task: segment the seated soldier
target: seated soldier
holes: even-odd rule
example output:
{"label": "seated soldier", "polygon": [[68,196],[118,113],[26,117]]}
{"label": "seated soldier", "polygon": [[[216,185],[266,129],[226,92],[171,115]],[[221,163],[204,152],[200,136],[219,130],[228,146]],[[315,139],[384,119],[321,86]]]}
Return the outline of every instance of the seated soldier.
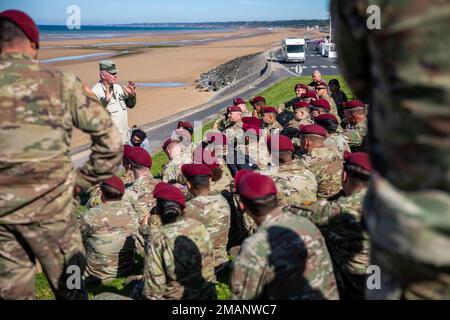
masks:
{"label": "seated soldier", "polygon": [[308,91],[301,96],[302,101],[307,103],[310,104],[314,101],[319,99],[314,91]]}
{"label": "seated soldier", "polygon": [[250,102],[254,109],[252,113],[252,116],[260,119],[261,120],[262,120],[263,114],[263,108],[266,107],[266,100],[264,97],[260,96],[255,96]]}
{"label": "seated soldier", "polygon": [[264,124],[267,136],[268,136],[279,133],[283,128],[278,122],[277,119],[277,109],[274,107],[264,107],[262,113],[263,111],[263,115],[262,120]]}
{"label": "seated soldier", "polygon": [[79,220],[81,233],[83,238],[83,243],[86,251],[87,265],[86,272],[89,280],[103,280],[120,277],[127,275],[132,271],[135,253],[144,245],[140,243],[138,234],[139,222],[138,214],[133,206],[127,201],[123,201],[122,198],[125,192],[125,186],[122,180],[116,176],[113,177],[103,181],[100,187],[101,191],[101,204],[89,210],[82,215]]}
{"label": "seated soldier", "polygon": [[287,127],[297,128],[301,125],[313,124],[315,122],[311,119],[310,112],[310,108],[309,110],[310,105],[307,103],[302,101],[298,101],[293,104],[294,115],[294,119],[290,121]]}
{"label": "seated soldier", "polygon": [[368,155],[364,153],[353,153],[345,159],[342,181],[343,189],[338,196],[331,200],[323,200],[308,206],[300,206],[284,208],[288,211],[307,217],[319,227],[324,235],[334,263],[334,267],[341,298],[346,299],[364,299],[364,295],[369,257],[369,243],[368,234],[364,231],[361,223],[363,202],[366,194],[371,171],[371,167]]}
{"label": "seated soldier", "polygon": [[240,108],[242,113],[242,117],[251,117],[252,115],[247,108],[247,105],[244,99],[240,98],[237,98],[233,100],[233,106],[236,106]]}
{"label": "seated soldier", "polygon": [[294,88],[295,93],[295,97],[293,98],[287,102],[285,102],[282,109],[288,109],[293,108],[294,104],[302,100],[302,95],[306,93],[308,90],[308,86],[304,84],[300,83],[298,84],[296,84]]}
{"label": "seated soldier", "polygon": [[134,298],[138,299],[159,300],[211,300],[217,298],[215,286],[216,278],[214,272],[214,255],[213,246],[208,232],[203,224],[196,220],[184,217],[185,199],[181,191],[172,185],[162,182],[155,186],[153,195],[156,200],[155,212],[159,215],[162,225],[159,229],[149,228],[144,219],[140,230],[146,240],[143,279],[136,286],[133,293]]}
{"label": "seated soldier", "polygon": [[181,141],[182,151],[187,157],[192,157],[192,154],[195,147],[194,144],[193,139],[193,135],[194,129],[191,123],[184,121],[179,121],[177,125],[177,129],[176,130],[172,132],[171,138],[175,140]]}
{"label": "seated soldier", "polygon": [[311,203],[317,201],[317,189],[318,185],[314,174],[303,166],[298,159],[294,159],[294,147],[291,140],[287,137],[282,135],[273,135],[267,141],[267,146],[272,158],[272,164],[267,170],[260,172],[271,177],[277,186],[279,205],[284,206],[289,204],[304,203]]}
{"label": "seated soldier", "polygon": [[305,300],[318,299],[335,299],[339,298],[331,260],[324,240],[319,230],[307,219],[288,213],[284,213],[281,208],[277,206],[277,189],[270,177],[254,172],[245,172],[235,176],[235,185],[240,198],[239,205],[255,222],[258,226],[257,232],[245,240],[242,245],[239,254],[233,261],[231,280],[231,290],[233,294],[233,299],[247,300],[254,299],[274,300],[293,299]]}
{"label": "seated soldier", "polygon": [[367,134],[367,126],[366,105],[362,102],[358,100],[353,100],[343,103],[345,120],[343,125],[344,127],[344,136],[347,140],[352,152],[363,151],[367,152],[366,147],[363,143],[364,138]]}
{"label": "seated soldier", "polygon": [[163,166],[161,174],[162,176],[162,181],[174,184],[177,183],[178,179],[181,175],[181,164],[192,163],[192,155],[187,155],[189,154],[183,152],[183,148],[181,143],[178,139],[170,138],[164,142],[162,148],[163,150],[169,158],[169,162]]}
{"label": "seated soldier", "polygon": [[147,212],[154,207],[154,200],[151,195],[154,188],[160,181],[153,178],[151,171],[152,163],[152,159],[146,150],[139,148],[135,148],[130,152],[129,161],[135,178],[135,182],[131,186],[126,189],[125,195],[131,202],[135,202],[146,209]]}
{"label": "seated soldier", "polygon": [[300,147],[303,154],[300,159],[301,162],[304,166],[315,174],[318,185],[318,190],[317,197],[322,199],[330,197],[338,193],[342,189],[341,178],[343,165],[337,150],[323,145],[327,135],[325,128],[315,124],[312,125],[300,126]]}
{"label": "seated soldier", "polygon": [[339,126],[339,124],[335,116],[331,114],[321,114],[315,118],[315,123],[323,127],[327,132],[327,137],[324,143],[324,145],[328,147],[335,148],[338,152],[342,161],[345,153],[352,153],[346,139],[341,133],[337,133],[336,130]]}
{"label": "seated soldier", "polygon": [[[130,154],[134,147],[128,145],[124,145],[123,152],[122,162],[121,163],[124,170],[122,179],[127,187],[134,182],[134,178],[129,161]],[[89,198],[85,206],[88,209],[98,206],[101,202],[101,196],[100,183],[90,189],[89,194]]]}
{"label": "seated soldier", "polygon": [[314,118],[322,114],[329,114],[330,112],[330,107],[329,102],[323,99],[319,99],[311,102],[310,107],[310,115],[313,122],[314,122]]}
{"label": "seated soldier", "polygon": [[338,114],[337,106],[331,96],[330,96],[327,83],[323,81],[319,81],[321,82],[317,82],[315,87],[315,91],[319,99],[327,101],[330,107],[330,111],[329,112],[333,114],[338,120],[340,124],[341,120]]}
{"label": "seated soldier", "polygon": [[228,236],[230,225],[230,207],[227,201],[221,194],[210,191],[210,180],[213,173],[208,166],[204,164],[184,164],[181,168],[183,174],[186,179],[187,186],[193,198],[186,203],[185,217],[194,219],[203,223],[210,235],[211,240],[213,244],[214,254],[214,265],[217,273],[228,264],[227,250]]}

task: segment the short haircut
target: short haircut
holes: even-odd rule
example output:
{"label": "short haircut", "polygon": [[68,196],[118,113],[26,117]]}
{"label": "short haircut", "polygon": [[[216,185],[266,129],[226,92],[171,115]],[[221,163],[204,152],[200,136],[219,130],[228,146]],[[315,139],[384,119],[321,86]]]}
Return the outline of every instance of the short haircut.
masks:
{"label": "short haircut", "polygon": [[278,203],[277,196],[275,195],[267,195],[267,196],[260,198],[252,200],[241,197],[240,198],[242,202],[249,211],[253,214],[259,217],[259,216],[263,216],[274,210],[277,207]]}
{"label": "short haircut", "polygon": [[10,43],[14,41],[15,40],[27,40],[28,38],[18,26],[12,22],[6,19],[0,19],[0,44]]}
{"label": "short haircut", "polygon": [[167,224],[175,222],[178,218],[182,215],[183,211],[182,207],[177,203],[172,201],[168,201],[160,199],[157,199],[156,205],[157,211],[160,217],[163,224]]}
{"label": "short haircut", "polygon": [[323,142],[326,138],[320,135],[312,134],[303,134],[303,137],[306,139],[310,140],[315,143],[319,142]]}
{"label": "short haircut", "polygon": [[114,188],[113,188],[110,186],[103,183],[101,183],[100,186],[102,193],[106,199],[115,200],[121,200],[123,196],[123,193],[122,193]]}
{"label": "short haircut", "polygon": [[283,164],[285,163],[284,159],[288,158],[293,159],[294,155],[294,153],[292,151],[288,150],[282,150],[284,151],[279,151],[279,153],[278,155],[280,163]]}
{"label": "short haircut", "polygon": [[141,139],[141,142],[143,142],[147,137],[146,133],[143,130],[139,129],[134,129],[131,134],[132,137],[136,136]]}
{"label": "short haircut", "polygon": [[223,172],[223,171],[220,167],[218,168],[214,168],[210,171],[212,171],[212,181],[218,181],[222,178]]}
{"label": "short haircut", "polygon": [[197,175],[193,176],[187,177],[185,178],[192,184],[195,189],[204,189],[209,187],[210,186],[209,177],[208,175]]}
{"label": "short haircut", "polygon": [[367,183],[370,179],[370,172],[358,166],[351,164],[345,164],[344,162],[344,169],[347,174],[351,177],[351,179],[355,180],[360,183]]}
{"label": "short haircut", "polygon": [[328,133],[335,133],[338,127],[338,122],[334,120],[330,119],[316,119],[315,122],[319,125],[326,129]]}

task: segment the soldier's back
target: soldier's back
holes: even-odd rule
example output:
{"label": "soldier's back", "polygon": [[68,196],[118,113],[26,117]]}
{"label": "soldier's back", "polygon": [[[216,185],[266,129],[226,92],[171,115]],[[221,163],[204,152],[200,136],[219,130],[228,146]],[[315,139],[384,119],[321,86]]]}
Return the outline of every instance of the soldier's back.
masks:
{"label": "soldier's back", "polygon": [[228,241],[228,236],[230,225],[230,217],[231,219],[230,207],[226,199],[220,194],[212,194],[205,196],[199,196],[194,198],[186,203],[185,217],[191,218],[199,221],[203,223],[209,233],[214,249],[215,267],[219,266],[228,260],[226,248]]}
{"label": "soldier's back", "polygon": [[160,182],[160,180],[153,178],[151,174],[147,175],[138,179],[126,189],[124,197],[128,199],[128,200],[132,202],[137,202],[141,206],[147,209],[153,208],[156,203],[156,201],[153,196],[153,190],[156,185]]}
{"label": "soldier's back", "polygon": [[323,238],[319,230],[311,222],[304,218],[295,216],[289,213],[282,213],[274,218],[270,218],[259,227],[254,235],[244,241],[239,255],[234,262],[234,271],[232,277],[232,286],[234,298],[243,299],[335,299],[339,298],[331,260]]}
{"label": "soldier's back", "polygon": [[188,300],[195,299],[216,299],[214,265],[214,255],[213,248],[208,231],[202,223],[196,220],[188,218],[180,218],[173,223],[165,224],[156,230],[150,230],[147,238],[146,255],[143,280],[142,296],[147,299],[184,299]]}
{"label": "soldier's back", "polygon": [[341,159],[343,159],[344,158],[344,154],[347,150],[347,152],[351,152],[351,150],[347,141],[344,135],[340,133],[334,133],[330,135],[329,135],[325,141],[324,140],[324,145],[327,147],[333,148],[337,150]]}

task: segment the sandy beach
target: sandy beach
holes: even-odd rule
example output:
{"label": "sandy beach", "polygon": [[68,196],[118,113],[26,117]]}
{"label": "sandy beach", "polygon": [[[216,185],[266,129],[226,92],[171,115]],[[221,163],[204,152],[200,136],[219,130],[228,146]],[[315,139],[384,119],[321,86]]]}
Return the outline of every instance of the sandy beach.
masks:
{"label": "sandy beach", "polygon": [[[129,126],[148,123],[207,102],[211,99],[214,93],[204,92],[199,92],[194,83],[201,74],[210,70],[217,66],[237,57],[264,51],[273,47],[286,37],[291,36],[303,36],[306,31],[311,38],[321,37],[319,33],[310,31],[295,29],[279,29],[270,31],[258,29],[241,29],[236,31],[220,32],[199,32],[176,34],[162,34],[147,36],[129,36],[125,38],[117,37],[105,39],[81,39],[54,41],[42,41],[39,56],[39,60],[84,55],[98,55],[84,60],[70,60],[46,64],[76,74],[85,83],[90,86],[94,85],[98,80],[98,61],[111,55],[125,51],[131,51],[126,54],[112,58],[115,62],[119,69],[119,83],[125,84],[129,80],[141,83],[178,82],[186,84],[182,87],[140,87],[136,88],[137,96],[137,104],[135,108],[128,111],[129,121]],[[76,147],[89,142],[88,136],[76,130],[73,136],[72,147]],[[154,48],[147,46],[166,42],[188,43],[183,46]]]}

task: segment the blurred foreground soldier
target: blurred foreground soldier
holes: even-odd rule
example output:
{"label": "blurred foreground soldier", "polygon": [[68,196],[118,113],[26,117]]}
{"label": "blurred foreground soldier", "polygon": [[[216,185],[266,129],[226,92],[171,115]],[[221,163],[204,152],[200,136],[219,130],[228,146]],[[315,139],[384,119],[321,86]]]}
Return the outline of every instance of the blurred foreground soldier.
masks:
{"label": "blurred foreground soldier", "polygon": [[92,90],[109,113],[112,120],[118,129],[122,138],[122,141],[125,145],[129,140],[128,115],[127,108],[134,108],[136,104],[135,84],[129,80],[127,86],[122,86],[117,84],[118,76],[117,77],[118,70],[114,62],[110,60],[103,60],[99,62],[100,76],[100,81],[93,86]]}
{"label": "blurred foreground soldier", "polygon": [[185,208],[185,197],[175,186],[160,182],[155,188],[153,194],[156,200],[156,211],[162,222],[162,227],[158,229],[151,229],[145,223],[140,227],[141,232],[146,238],[143,280],[135,288],[134,295],[136,299],[164,300],[207,300],[216,299],[213,246],[208,232],[202,223],[193,219],[183,217]]}
{"label": "blurred foreground soldier", "polygon": [[363,141],[367,133],[367,128],[366,107],[364,103],[358,100],[354,100],[343,103],[345,119],[345,125],[344,136],[347,140],[349,145],[353,152],[362,151],[367,151],[367,146],[363,145]]}
{"label": "blurred foreground soldier", "polygon": [[332,10],[342,71],[354,94],[369,103],[369,140],[373,172],[364,209],[364,216],[371,238],[371,263],[381,267],[381,290],[366,290],[368,299],[450,299],[450,185],[449,176],[450,150],[449,146],[450,126],[450,61],[448,57],[448,23],[450,19],[450,3],[433,1],[370,1],[371,5],[378,4],[381,9],[381,28],[377,30],[367,30],[367,1],[332,1]]}
{"label": "blurred foreground soldier", "polygon": [[138,247],[142,247],[143,243],[138,246],[138,236],[139,222],[138,214],[130,203],[122,200],[125,190],[125,186],[122,180],[118,176],[114,176],[102,182],[101,187],[101,194],[102,204],[84,213],[80,220],[80,227],[86,252],[87,260],[87,266],[86,270],[90,280],[104,280],[129,275],[133,268],[134,257]]}
{"label": "blurred foreground soldier", "polygon": [[336,133],[336,131],[339,126],[338,122],[335,116],[331,114],[321,114],[315,118],[315,123],[323,127],[327,132],[327,137],[324,142],[325,147],[330,147],[336,149],[338,152],[342,161],[346,152],[351,153],[350,148],[344,135],[340,133]]}
{"label": "blurred foreground soldier", "polygon": [[231,287],[233,298],[242,300],[259,299],[277,300],[286,299],[294,300],[328,299],[335,299],[339,298],[331,260],[324,240],[319,230],[307,219],[283,212],[277,205],[277,189],[271,178],[254,172],[249,172],[236,177],[235,185],[240,198],[239,206],[248,213],[258,226],[257,232],[244,241],[238,255],[233,262],[233,269],[231,277]]}
{"label": "blurred foreground soldier", "polygon": [[[35,295],[34,287],[35,259],[39,262],[57,299],[75,299],[88,298],[84,289],[74,290],[67,288],[68,266],[77,265],[83,274],[86,262],[80,233],[74,213],[74,188],[77,193],[85,191],[98,182],[112,176],[119,165],[122,153],[122,145],[119,134],[107,113],[87,87],[75,76],[69,73],[44,68],[36,61],[39,44],[38,28],[29,16],[20,11],[10,10],[0,13],[0,106],[2,113],[0,120],[0,240],[0,299],[33,299]],[[91,136],[91,154],[87,163],[75,173],[69,154],[71,135],[75,126]]]}
{"label": "blurred foreground soldier", "polygon": [[325,129],[318,125],[314,124],[300,127],[300,147],[303,154],[300,159],[301,162],[304,166],[315,174],[318,185],[318,198],[328,198],[338,193],[342,187],[341,181],[342,171],[342,161],[336,149],[324,146],[324,142],[327,136],[327,133]]}
{"label": "blurred foreground soldier", "polygon": [[267,130],[267,135],[270,136],[270,135],[279,133],[283,128],[278,122],[277,119],[277,109],[274,107],[265,107],[263,110],[263,116],[262,120],[265,125],[265,130]]}
{"label": "blurred foreground soldier", "polygon": [[219,193],[210,192],[210,180],[212,173],[209,167],[204,164],[184,164],[181,168],[183,174],[186,179],[189,192],[193,195],[193,199],[189,200],[186,205],[185,217],[194,219],[202,223],[206,228],[213,244],[214,256],[214,264],[216,272],[223,268],[228,261],[228,258],[226,249],[228,241],[228,236],[230,225],[230,207],[226,199]]}
{"label": "blurred foreground soldier", "polygon": [[267,146],[271,154],[272,162],[279,165],[269,166],[267,170],[261,172],[271,177],[277,186],[279,205],[284,206],[290,204],[308,204],[317,201],[317,191],[318,185],[314,173],[305,168],[297,158],[294,158],[294,146],[288,137],[281,135],[274,135],[269,138],[267,142]]}
{"label": "blurred foreground soldier", "polygon": [[369,241],[367,233],[362,229],[362,209],[364,198],[367,192],[367,188],[370,177],[371,168],[368,155],[364,153],[354,153],[345,159],[342,181],[343,189],[338,196],[331,200],[321,200],[309,206],[292,206],[284,209],[307,217],[320,228],[327,242],[327,246],[333,260],[336,277],[340,293],[341,299],[363,299],[366,286],[366,281],[369,256]]}
{"label": "blurred foreground soldier", "polygon": [[260,96],[255,96],[250,102],[254,109],[252,114],[253,116],[258,118],[261,120],[262,120],[263,114],[263,110],[265,106],[266,108],[266,100],[264,97]]}

